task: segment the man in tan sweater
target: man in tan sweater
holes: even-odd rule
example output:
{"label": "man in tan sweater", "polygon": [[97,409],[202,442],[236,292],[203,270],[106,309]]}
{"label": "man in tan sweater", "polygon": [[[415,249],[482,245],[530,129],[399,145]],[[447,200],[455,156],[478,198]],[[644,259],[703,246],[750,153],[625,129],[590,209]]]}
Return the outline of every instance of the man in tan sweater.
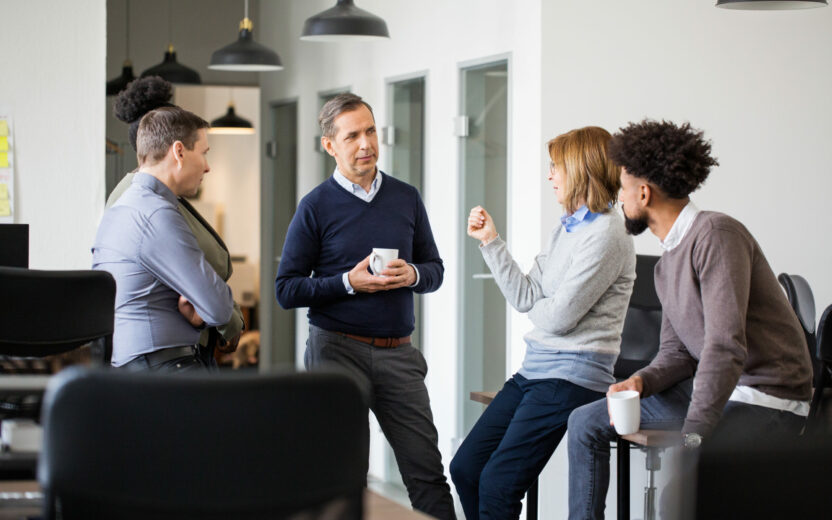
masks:
{"label": "man in tan sweater", "polygon": [[[749,441],[774,433],[799,433],[809,409],[812,371],[804,334],[757,242],[743,225],[725,214],[698,210],[688,196],[702,184],[716,162],[701,132],[684,125],[646,120],[626,126],[611,140],[610,155],[622,168],[622,190],[620,195],[628,231],[637,235],[648,228],[660,240],[664,252],[654,271],[657,294],[662,304],[663,315],[660,350],[653,362],[626,380],[610,386],[608,394],[628,389],[641,392],[641,429],[682,429],[685,447],[697,447],[719,430],[740,430]],[[569,419],[570,519],[602,518],[609,477],[610,441],[616,438],[604,399],[574,410]]]}

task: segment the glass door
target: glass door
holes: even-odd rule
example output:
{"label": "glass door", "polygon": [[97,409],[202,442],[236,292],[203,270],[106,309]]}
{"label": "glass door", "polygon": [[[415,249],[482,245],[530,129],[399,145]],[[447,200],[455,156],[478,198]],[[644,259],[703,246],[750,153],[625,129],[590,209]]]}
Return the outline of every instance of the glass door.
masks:
{"label": "glass door", "polygon": [[[457,124],[460,137],[462,215],[459,222],[465,222],[471,208],[480,204],[490,213],[503,239],[507,239],[507,179],[508,63],[504,60],[461,69],[460,79],[462,116]],[[460,309],[461,337],[460,345],[461,403],[461,431],[464,436],[472,427],[482,412],[482,405],[472,402],[468,397],[471,391],[498,391],[505,381],[507,352],[506,337],[507,307],[504,299],[481,255],[478,242],[462,232],[461,239],[461,292],[462,304]]]}

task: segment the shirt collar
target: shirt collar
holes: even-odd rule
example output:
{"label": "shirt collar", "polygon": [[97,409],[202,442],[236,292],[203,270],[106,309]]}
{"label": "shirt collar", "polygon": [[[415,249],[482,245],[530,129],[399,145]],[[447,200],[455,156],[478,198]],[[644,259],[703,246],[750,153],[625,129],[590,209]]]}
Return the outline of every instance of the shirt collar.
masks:
{"label": "shirt collar", "polygon": [[[333,174],[335,180],[338,184],[351,193],[357,193],[359,189],[362,192],[367,193],[360,185],[352,182],[341,173],[337,167],[336,167]],[[375,177],[371,184],[369,193],[372,193],[376,191],[380,188],[382,180],[381,170],[377,169]]]}
{"label": "shirt collar", "polygon": [[669,251],[679,245],[692,224],[696,216],[700,211],[691,200],[682,210],[678,216],[664,240],[659,242],[664,251]]}
{"label": "shirt collar", "polygon": [[561,223],[566,232],[572,232],[586,221],[587,224],[595,219],[600,214],[591,212],[586,205],[583,205],[571,214],[565,214],[560,217]]}
{"label": "shirt collar", "polygon": [[153,192],[161,196],[174,205],[178,205],[178,200],[175,194],[161,181],[152,175],[140,171],[135,174],[132,183],[148,188]]}

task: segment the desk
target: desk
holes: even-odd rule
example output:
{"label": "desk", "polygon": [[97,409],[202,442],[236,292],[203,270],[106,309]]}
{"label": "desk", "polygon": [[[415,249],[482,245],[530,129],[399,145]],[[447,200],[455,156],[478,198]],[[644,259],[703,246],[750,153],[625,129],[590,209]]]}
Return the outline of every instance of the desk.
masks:
{"label": "desk", "polygon": [[[30,516],[39,516],[42,512],[42,506],[43,498],[38,483],[34,481],[1,481],[0,486],[0,520],[7,519],[18,519]],[[370,490],[365,490],[364,501],[364,520],[432,520],[430,516],[414,511]]]}
{"label": "desk", "polygon": [[630,487],[629,483],[630,471],[630,447],[631,443],[647,448],[647,463],[650,481],[645,494],[645,520],[655,518],[654,501],[653,470],[651,465],[654,458],[658,457],[658,449],[682,446],[682,435],[680,431],[651,430],[640,430],[632,434],[620,436],[617,442],[617,519],[622,520],[630,520]]}
{"label": "desk", "polygon": [[[537,520],[539,482],[536,478],[528,490],[526,496],[527,499],[526,520]],[[498,392],[488,391],[472,391],[469,395],[470,400],[487,405],[491,403]]]}

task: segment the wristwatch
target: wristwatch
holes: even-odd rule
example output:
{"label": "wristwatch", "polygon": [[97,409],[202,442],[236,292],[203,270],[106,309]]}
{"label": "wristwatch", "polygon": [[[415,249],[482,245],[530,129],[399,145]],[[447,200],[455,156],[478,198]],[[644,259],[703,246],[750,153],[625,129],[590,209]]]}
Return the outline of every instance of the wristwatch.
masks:
{"label": "wristwatch", "polygon": [[696,433],[688,433],[684,435],[684,447],[690,449],[700,448],[702,441],[702,436]]}

